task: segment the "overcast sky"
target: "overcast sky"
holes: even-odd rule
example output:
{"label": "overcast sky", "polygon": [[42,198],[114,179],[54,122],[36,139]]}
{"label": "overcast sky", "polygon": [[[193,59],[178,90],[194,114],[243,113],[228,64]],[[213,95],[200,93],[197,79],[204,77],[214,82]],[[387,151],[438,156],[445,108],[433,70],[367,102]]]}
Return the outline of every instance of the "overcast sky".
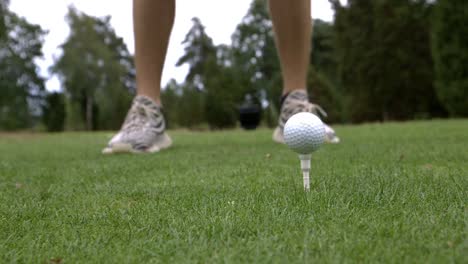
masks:
{"label": "overcast sky", "polygon": [[[10,9],[19,15],[26,18],[29,22],[40,25],[49,32],[44,43],[44,59],[38,62],[43,76],[50,79],[47,83],[48,90],[57,90],[61,87],[56,77],[52,79],[48,72],[48,68],[60,52],[57,47],[64,42],[69,32],[68,26],[64,19],[68,6],[72,4],[79,10],[89,15],[102,17],[108,15],[112,16],[111,23],[118,35],[123,37],[131,53],[134,52],[132,25],[132,0],[35,0],[11,0]],[[176,17],[162,79],[163,86],[169,79],[173,78],[182,82],[187,72],[187,67],[175,67],[175,63],[183,53],[183,47],[181,43],[191,26],[191,18],[196,16],[200,18],[206,29],[207,34],[212,38],[215,44],[231,44],[230,38],[236,27],[248,10],[251,0],[177,0]],[[327,0],[312,0],[312,17],[329,21],[333,20],[333,12]]]}

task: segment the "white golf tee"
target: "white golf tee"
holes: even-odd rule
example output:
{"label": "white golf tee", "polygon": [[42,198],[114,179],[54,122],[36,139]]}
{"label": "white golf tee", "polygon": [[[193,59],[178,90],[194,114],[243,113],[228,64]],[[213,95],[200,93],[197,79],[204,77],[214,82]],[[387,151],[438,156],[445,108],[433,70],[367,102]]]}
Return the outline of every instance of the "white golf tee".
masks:
{"label": "white golf tee", "polygon": [[310,192],[310,177],[311,159],[311,154],[300,154],[299,156],[301,164],[301,169],[303,174],[304,190],[308,192],[309,190]]}

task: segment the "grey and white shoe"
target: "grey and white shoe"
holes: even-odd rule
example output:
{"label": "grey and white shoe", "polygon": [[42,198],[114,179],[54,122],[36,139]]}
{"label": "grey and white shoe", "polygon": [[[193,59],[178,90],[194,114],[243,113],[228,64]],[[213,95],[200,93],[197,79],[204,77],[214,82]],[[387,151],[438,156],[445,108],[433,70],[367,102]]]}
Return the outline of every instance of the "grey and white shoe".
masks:
{"label": "grey and white shoe", "polygon": [[[319,105],[310,103],[308,97],[306,90],[294,90],[288,94],[282,103],[281,109],[281,113],[279,118],[278,125],[273,134],[273,140],[279,143],[284,143],[284,139],[283,132],[284,126],[287,120],[293,115],[300,112],[309,112],[314,114],[318,116],[326,117],[327,114]],[[340,141],[335,132],[331,127],[325,124],[326,136],[325,141],[329,143],[339,143]]]}
{"label": "grey and white shoe", "polygon": [[169,147],[172,143],[171,138],[165,133],[165,120],[162,112],[162,108],[156,104],[153,100],[145,96],[138,96],[134,98],[133,102],[120,131],[111,139],[106,148],[101,151],[105,154],[122,153],[153,153]]}

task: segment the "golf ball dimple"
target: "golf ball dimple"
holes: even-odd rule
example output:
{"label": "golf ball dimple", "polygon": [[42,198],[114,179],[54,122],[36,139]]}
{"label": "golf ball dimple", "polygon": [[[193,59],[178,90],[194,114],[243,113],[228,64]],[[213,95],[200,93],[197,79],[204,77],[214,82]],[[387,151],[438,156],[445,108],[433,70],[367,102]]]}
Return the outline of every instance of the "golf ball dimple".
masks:
{"label": "golf ball dimple", "polygon": [[311,113],[306,112],[302,112],[294,115],[289,118],[284,127],[284,139],[286,144],[294,151],[300,154],[309,154],[317,150],[323,143],[325,139],[325,127],[320,119],[315,115]]}

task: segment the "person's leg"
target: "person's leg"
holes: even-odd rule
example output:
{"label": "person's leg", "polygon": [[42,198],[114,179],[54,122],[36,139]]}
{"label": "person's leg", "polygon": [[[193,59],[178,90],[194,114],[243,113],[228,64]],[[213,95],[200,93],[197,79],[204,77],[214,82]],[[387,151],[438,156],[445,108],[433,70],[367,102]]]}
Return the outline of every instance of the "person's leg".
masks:
{"label": "person's leg", "polygon": [[120,131],[111,139],[106,148],[102,152],[108,154],[123,152],[155,152],[168,147],[172,144],[172,140],[165,132],[165,120],[162,111],[160,97],[161,81],[161,77],[170,36],[175,16],[175,0],[134,0],[133,5],[135,48],[135,56],[137,87],[137,95],[134,100]]}
{"label": "person's leg", "polygon": [[[293,115],[300,112],[311,112],[317,115],[325,117],[326,114],[319,105],[310,103],[307,92],[307,76],[310,62],[309,60],[311,49],[312,23],[311,18],[311,0],[297,0],[293,1],[275,0],[269,0],[269,7],[274,29],[276,45],[279,56],[283,80],[283,93],[281,109],[278,125],[273,134],[273,139],[277,142],[284,143],[283,131],[284,125],[289,118]],[[333,143],[338,143],[339,139],[332,128],[325,124],[326,134],[326,141]]]}
{"label": "person's leg", "polygon": [[134,33],[135,39],[135,56],[137,83],[137,91],[138,95],[146,95],[160,105],[160,99],[161,77],[171,31],[173,26],[175,14],[175,0],[133,0],[133,6]]}
{"label": "person's leg", "polygon": [[279,55],[282,72],[283,82],[283,95],[294,90],[305,90],[309,63],[312,30],[311,23],[311,4],[310,0],[296,0],[292,1],[276,0],[270,0],[269,5],[270,13],[274,28],[277,51]]}

